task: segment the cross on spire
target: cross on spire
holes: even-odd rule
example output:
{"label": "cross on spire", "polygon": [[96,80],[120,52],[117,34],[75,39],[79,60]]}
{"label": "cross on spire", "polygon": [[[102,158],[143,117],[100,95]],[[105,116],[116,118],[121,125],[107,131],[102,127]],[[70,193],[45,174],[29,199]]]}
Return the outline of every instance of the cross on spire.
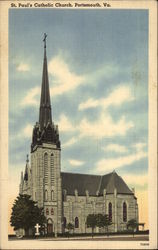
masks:
{"label": "cross on spire", "polygon": [[43,38],[44,46],[44,54],[43,69],[42,82],[41,95],[40,106],[39,123],[42,130],[45,125],[46,127],[49,121],[52,125],[51,105],[50,97],[49,86],[48,72],[47,67],[46,47],[46,41],[47,35],[48,34],[44,33],[44,40]]}
{"label": "cross on spire", "polygon": [[44,48],[46,48],[46,41],[47,35],[48,34],[44,33],[44,39],[43,40],[44,44]]}

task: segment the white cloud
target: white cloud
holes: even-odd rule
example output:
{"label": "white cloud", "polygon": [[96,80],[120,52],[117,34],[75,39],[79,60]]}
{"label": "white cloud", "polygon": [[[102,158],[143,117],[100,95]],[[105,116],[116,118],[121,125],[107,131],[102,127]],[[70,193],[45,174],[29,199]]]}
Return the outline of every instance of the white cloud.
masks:
{"label": "white cloud", "polygon": [[134,148],[138,151],[144,150],[142,149],[148,145],[145,143],[137,143],[133,145]]}
{"label": "white cloud", "polygon": [[61,54],[60,54],[50,60],[48,67],[49,73],[54,77],[53,82],[53,86],[50,90],[52,96],[59,95],[63,94],[71,90],[75,89],[79,86],[83,84],[89,84],[93,82],[97,83],[97,82],[99,78],[105,76],[103,77],[109,78],[115,75],[119,72],[119,69],[117,65],[109,64],[104,64],[94,71],[82,76],[77,74],[71,70],[71,66],[65,61]]}
{"label": "white cloud", "polygon": [[25,72],[30,70],[29,65],[24,63],[20,63],[17,67],[16,69],[18,70],[16,71]]}
{"label": "white cloud", "polygon": [[26,96],[24,98],[22,102],[21,103],[22,106],[30,106],[28,105],[34,106],[38,106],[39,104],[39,100],[37,100],[37,95],[38,97],[40,93],[40,89],[39,87],[35,87],[31,89],[30,89]]}
{"label": "white cloud", "polygon": [[96,167],[96,171],[99,172],[105,172],[120,168],[124,167],[125,166],[130,165],[135,162],[147,157],[147,153],[142,151],[138,152],[137,153],[125,156],[112,158],[103,159],[97,162]]}
{"label": "white cloud", "polygon": [[105,152],[114,151],[112,152],[123,153],[127,153],[128,151],[128,149],[124,146],[117,144],[110,144],[105,147],[102,147],[102,148]]}
{"label": "white cloud", "polygon": [[32,136],[33,126],[31,124],[27,124],[23,130],[20,134],[21,134],[21,137],[23,134],[24,137],[29,138]]}
{"label": "white cloud", "polygon": [[73,159],[69,159],[69,163],[73,166],[80,166],[84,164],[84,162],[82,161],[77,160]]}
{"label": "white cloud", "polygon": [[122,174],[121,176],[126,183],[130,186],[132,187],[136,187],[136,185],[138,190],[138,187],[143,187],[148,184],[148,175],[146,174],[142,175],[136,173],[134,174]]}
{"label": "white cloud", "polygon": [[[84,83],[85,78],[83,76],[79,76],[72,72],[71,71],[69,68],[68,64],[60,57],[62,56],[57,56],[50,61],[48,69],[49,69],[49,73],[54,77],[53,83],[53,87],[50,87],[50,95],[53,96],[60,95],[74,89],[79,86],[79,85]],[[37,96],[41,95],[40,94],[40,87],[35,87],[29,90],[29,91],[21,103],[22,106],[27,106],[29,105],[34,106],[38,106],[39,104],[39,100],[37,100]]]}
{"label": "white cloud", "polygon": [[[92,98],[90,98],[85,102],[80,103],[78,109],[81,110],[87,109],[90,108],[94,108],[102,104],[98,102],[100,101],[99,100],[96,100]],[[102,102],[103,99],[101,99],[100,102]]]}
{"label": "white cloud", "polygon": [[77,142],[77,138],[76,137],[72,137],[71,139],[66,142],[62,144],[62,148],[63,146],[65,148],[70,146]]}
{"label": "white cloud", "polygon": [[58,122],[57,123],[59,126],[59,130],[62,132],[78,132],[78,138],[85,137],[91,137],[95,139],[106,137],[111,137],[119,135],[122,136],[126,135],[127,131],[132,128],[134,127],[134,125],[132,121],[126,121],[125,117],[123,116],[116,122],[113,121],[111,116],[107,113],[102,112],[100,118],[93,122],[92,122],[86,119],[88,118],[84,118],[77,124],[72,124],[68,117],[64,114],[61,115]]}
{"label": "white cloud", "polygon": [[99,106],[103,106],[101,107],[106,108],[110,106],[117,106],[123,104],[125,102],[133,101],[134,99],[133,95],[132,97],[131,89],[127,86],[122,86],[124,85],[120,86],[111,93],[108,97],[99,99],[98,100],[91,98],[90,98],[85,102],[80,103],[79,107],[77,108],[80,110],[88,109],[89,108],[93,108]]}
{"label": "white cloud", "polygon": [[[117,70],[113,70],[113,66],[111,65],[103,65],[103,67],[96,71],[92,73],[90,73],[86,75],[78,75],[74,72],[72,72],[71,68],[67,63],[62,57],[63,56],[59,55],[55,57],[49,62],[48,68],[50,76],[53,76],[53,84],[52,88],[50,85],[50,92],[51,96],[61,95],[75,89],[81,85],[91,83],[92,79],[96,81],[97,78],[102,76],[103,75],[108,75],[109,77],[118,71],[118,68]],[[116,105],[119,103],[120,99],[119,99],[122,94],[122,98],[130,100],[132,96],[129,96],[128,90],[124,90],[122,86],[122,92],[121,89],[115,93],[115,90],[112,97],[110,94],[109,98],[99,100],[95,100],[91,98],[84,103],[80,103],[79,109],[83,109],[91,107],[95,107],[99,105],[104,105],[102,106],[110,105],[110,98],[115,98],[115,104],[112,105]],[[35,106],[39,105],[39,101],[36,99],[38,95],[39,97],[40,91],[40,87],[35,87],[31,89],[28,92],[21,103],[22,106],[29,106],[27,105]],[[29,69],[29,65],[21,63],[17,68],[17,70],[25,71]],[[114,97],[117,96],[117,98]],[[105,102],[106,100],[107,104]]]}
{"label": "white cloud", "polygon": [[79,126],[80,134],[81,137],[85,136],[89,136],[93,138],[112,137],[112,136],[121,135],[125,135],[128,130],[134,126],[133,122],[129,121],[126,121],[124,116],[123,116],[116,122],[113,121],[111,117],[108,113],[102,113],[100,119],[94,122],[89,122],[85,117],[78,126]]}
{"label": "white cloud", "polygon": [[49,73],[56,79],[52,82],[55,83],[55,87],[54,85],[50,90],[52,96],[59,95],[74,89],[80,85],[83,84],[84,80],[85,80],[83,76],[76,75],[75,73],[70,70],[69,66],[63,59],[60,55],[58,55],[49,62]]}
{"label": "white cloud", "polygon": [[16,141],[20,139],[20,140],[25,138],[29,138],[31,139],[33,128],[32,124],[27,124],[26,126],[17,133],[10,136],[9,138],[12,142],[13,144],[14,142],[15,141]]}
{"label": "white cloud", "polygon": [[58,122],[57,123],[61,132],[69,132],[74,131],[74,127],[70,121],[69,122],[68,116],[67,118],[65,114],[61,114],[61,115]]}

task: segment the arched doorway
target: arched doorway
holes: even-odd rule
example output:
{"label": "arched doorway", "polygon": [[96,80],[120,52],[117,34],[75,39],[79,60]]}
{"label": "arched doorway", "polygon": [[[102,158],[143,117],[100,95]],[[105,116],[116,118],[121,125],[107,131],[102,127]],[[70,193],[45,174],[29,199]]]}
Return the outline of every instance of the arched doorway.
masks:
{"label": "arched doorway", "polygon": [[53,223],[52,219],[49,218],[47,221],[47,234],[50,235],[53,233]]}

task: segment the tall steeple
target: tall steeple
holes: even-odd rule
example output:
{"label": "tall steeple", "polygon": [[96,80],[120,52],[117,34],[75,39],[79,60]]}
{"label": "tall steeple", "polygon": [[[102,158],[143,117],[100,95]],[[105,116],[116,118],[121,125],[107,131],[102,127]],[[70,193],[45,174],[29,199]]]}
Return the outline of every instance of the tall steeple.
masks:
{"label": "tall steeple", "polygon": [[39,122],[36,122],[35,126],[34,126],[32,138],[31,151],[32,152],[35,150],[37,145],[42,145],[42,143],[56,144],[57,148],[60,148],[60,142],[59,137],[58,126],[54,125],[53,120],[52,122],[51,105],[49,87],[48,71],[47,66],[46,46],[46,39],[47,35],[45,33],[44,35],[44,40],[43,38],[44,46],[44,51],[43,70],[42,77],[41,96],[40,105],[39,118]]}
{"label": "tall steeple", "polygon": [[48,73],[47,64],[46,47],[46,40],[47,36],[45,32],[43,41],[44,43],[44,53],[43,70],[42,83],[41,94],[40,107],[39,118],[39,122],[41,129],[48,124],[48,122],[52,124],[51,106],[50,96],[49,89],[49,84]]}

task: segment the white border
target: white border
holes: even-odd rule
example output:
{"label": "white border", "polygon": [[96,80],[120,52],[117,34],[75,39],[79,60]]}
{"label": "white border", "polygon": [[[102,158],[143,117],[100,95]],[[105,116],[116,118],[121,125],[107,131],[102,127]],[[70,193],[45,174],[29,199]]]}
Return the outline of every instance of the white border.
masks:
{"label": "white border", "polygon": [[[58,242],[52,241],[31,241],[27,240],[17,241],[8,241],[8,201],[7,197],[8,189],[8,115],[8,10],[10,7],[11,1],[4,1],[0,0],[0,27],[1,31],[0,42],[0,54],[1,58],[0,63],[0,75],[0,117],[1,131],[0,144],[0,169],[1,173],[0,178],[1,182],[0,191],[0,245],[1,249],[103,249],[107,248],[114,249],[157,249],[157,52],[157,1],[103,1],[111,4],[111,9],[149,9],[149,217],[150,237],[149,246],[141,245],[139,241],[116,241],[112,242],[108,241],[62,241]],[[48,3],[61,2],[74,2],[72,1],[51,1],[35,1],[38,2]],[[88,3],[92,2],[93,3],[97,2],[102,3],[102,1],[92,1],[73,1],[75,2]],[[26,4],[26,1],[19,1],[22,3]],[[17,3],[17,1],[12,1],[12,3]],[[27,1],[30,3],[35,3],[32,1]]]}

